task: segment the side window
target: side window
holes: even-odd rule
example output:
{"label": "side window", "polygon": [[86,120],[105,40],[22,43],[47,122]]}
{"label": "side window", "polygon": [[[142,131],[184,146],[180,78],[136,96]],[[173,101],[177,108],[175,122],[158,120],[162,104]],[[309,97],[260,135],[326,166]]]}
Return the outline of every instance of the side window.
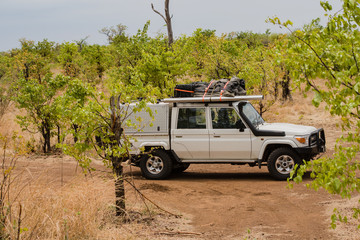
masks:
{"label": "side window", "polygon": [[206,129],[206,125],[205,108],[181,108],[179,109],[177,127],[179,129]]}
{"label": "side window", "polygon": [[212,122],[213,129],[232,129],[236,128],[236,123],[240,121],[241,122],[242,122],[240,118],[236,112],[233,108],[211,108],[211,112]]}

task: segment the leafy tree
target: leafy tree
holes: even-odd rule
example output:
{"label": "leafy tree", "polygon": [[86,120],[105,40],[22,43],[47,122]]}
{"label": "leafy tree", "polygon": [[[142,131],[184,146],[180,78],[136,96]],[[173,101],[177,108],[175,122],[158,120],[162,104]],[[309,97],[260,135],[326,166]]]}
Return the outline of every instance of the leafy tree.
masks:
{"label": "leafy tree", "polygon": [[187,68],[187,63],[183,61],[184,54],[178,46],[173,46],[173,49],[169,49],[167,42],[162,34],[155,38],[150,38],[147,33],[149,24],[148,22],[143,29],[138,31],[136,35],[129,37],[128,41],[114,43],[112,46],[114,58],[117,63],[113,69],[109,71],[109,75],[114,78],[117,78],[119,82],[123,82],[127,84],[132,84],[133,78],[135,75],[141,80],[144,85],[148,85],[156,89],[162,93],[157,97],[163,97],[168,95],[171,93],[177,77],[184,75]]}
{"label": "leafy tree", "polygon": [[[87,101],[89,97],[93,96],[95,89],[91,85],[79,79],[71,79],[67,84],[65,92],[61,95],[57,97],[58,103],[55,110],[59,113],[59,119],[58,123],[65,132],[61,135],[64,140],[68,133],[72,135],[75,143],[78,141],[78,136],[79,128],[83,127],[84,123],[82,112]],[[59,143],[63,141],[60,140]]]}
{"label": "leafy tree", "polygon": [[8,66],[9,58],[5,53],[0,53],[0,80],[2,80],[5,76],[8,70]]}
{"label": "leafy tree", "polygon": [[278,35],[279,34],[271,34],[269,30],[268,30],[264,33],[242,32],[234,32],[229,34],[228,37],[230,39],[235,40],[239,42],[241,42],[245,44],[250,48],[255,48],[262,45],[263,46],[267,46],[272,43],[277,39]]}
{"label": "leafy tree", "polygon": [[114,27],[106,27],[102,28],[99,32],[106,35],[109,43],[118,43],[127,40],[127,36],[126,36],[125,32],[127,28],[126,26],[122,24],[119,24]]}
{"label": "leafy tree", "polygon": [[91,45],[83,46],[81,53],[83,59],[83,63],[80,68],[84,79],[89,82],[93,82],[97,79],[102,80],[106,71],[110,68],[111,64],[112,57],[109,50],[107,46],[101,46],[97,44],[93,44],[95,45]]}
{"label": "leafy tree", "polygon": [[49,74],[45,76],[42,82],[37,81],[39,80],[21,78],[17,81],[14,87],[17,93],[13,98],[19,108],[26,110],[26,116],[17,116],[19,124],[23,129],[31,132],[32,133],[40,132],[43,139],[43,152],[46,153],[51,150],[51,137],[56,134],[53,132],[55,127],[58,123],[59,115],[57,108],[58,103],[57,96],[67,83],[69,79],[61,75],[54,77]]}
{"label": "leafy tree", "polygon": [[[115,177],[116,215],[124,217],[126,212],[124,181],[123,168],[122,164],[130,158],[131,139],[125,134],[124,129],[127,125],[136,127],[136,123],[133,123],[128,119],[131,114],[145,108],[146,104],[145,99],[137,103],[130,111],[127,104],[138,97],[147,97],[154,94],[151,88],[144,86],[140,79],[135,75],[132,80],[132,84],[119,83],[117,79],[111,78],[107,79],[110,97],[106,97],[105,94],[97,92],[95,89],[87,89],[83,82],[78,82],[70,87],[65,95],[72,95],[75,93],[82,92],[86,99],[80,107],[76,107],[71,109],[76,116],[75,120],[79,127],[76,133],[72,132],[79,139],[74,143],[68,143],[60,144],[65,153],[77,159],[82,167],[91,170],[90,164],[91,160],[88,156],[89,150],[95,149],[97,154],[103,159],[105,165],[113,169]],[[77,95],[67,98],[75,100],[74,105],[78,104],[79,100]],[[77,89],[70,90],[72,87]]]}
{"label": "leafy tree", "polygon": [[46,75],[50,73],[51,63],[53,62],[55,47],[55,42],[50,42],[46,39],[41,42],[36,43],[33,41],[23,39],[20,40],[21,44],[21,49],[12,51],[13,56],[14,54],[12,63],[14,68],[10,70],[15,72],[11,74],[14,76],[14,80],[19,78],[32,79],[37,79],[38,82],[41,82]]}
{"label": "leafy tree", "polygon": [[277,83],[282,75],[282,71],[276,64],[274,60],[275,49],[273,45],[267,46],[260,45],[250,51],[244,64],[239,74],[243,78],[247,80],[247,92],[251,94],[259,94],[267,97],[266,99],[258,102],[258,107],[260,115],[261,115],[270,109],[270,107],[274,104],[276,99]]}
{"label": "leafy tree", "polygon": [[[320,2],[329,17],[326,26],[321,26],[318,19],[313,20],[310,24],[303,27],[303,29],[291,32],[292,40],[287,47],[291,58],[290,62],[294,79],[298,79],[298,83],[306,83],[305,91],[312,90],[316,93],[312,103],[319,108],[321,102],[326,103],[326,108],[333,115],[340,116],[342,121],[341,125],[345,135],[339,138],[334,156],[319,159],[301,166],[299,170],[299,175],[294,178],[296,182],[302,180],[302,174],[307,170],[312,170],[311,177],[315,179],[308,185],[315,189],[324,188],[330,193],[340,195],[349,199],[356,192],[360,192],[360,180],[358,176],[360,165],[358,154],[360,147],[360,71],[359,63],[360,51],[360,2],[353,0],[343,0],[342,9],[334,14],[329,14],[333,7],[327,2]],[[277,18],[273,18],[271,22],[282,25],[290,30],[291,21],[282,22]],[[334,228],[336,220],[347,220],[334,214],[332,218]],[[359,218],[360,208],[355,208],[353,217]],[[325,87],[319,84],[317,79],[324,79]]]}
{"label": "leafy tree", "polygon": [[81,61],[81,57],[78,46],[74,43],[71,43],[67,42],[63,44],[62,43],[60,50],[60,52],[58,56],[58,60],[61,65],[64,75],[71,77],[77,77],[79,76],[81,72],[80,70],[82,62]]}
{"label": "leafy tree", "polygon": [[189,73],[196,76],[206,76],[206,78],[215,79],[228,78],[238,74],[246,57],[246,48],[243,46],[238,46],[235,41],[232,41],[226,38],[226,36],[218,37],[215,35],[215,31],[198,29],[186,41],[186,48],[189,52],[188,60],[192,65]]}
{"label": "leafy tree", "polygon": [[80,53],[84,47],[89,45],[86,40],[90,37],[88,36],[86,36],[86,37],[76,41],[75,42],[78,46],[79,48]]}
{"label": "leafy tree", "polygon": [[8,77],[9,69],[11,65],[10,63],[11,61],[10,57],[5,54],[0,54],[0,119],[5,113],[7,109],[10,104],[10,95],[12,94],[10,90],[9,89],[9,81]]}

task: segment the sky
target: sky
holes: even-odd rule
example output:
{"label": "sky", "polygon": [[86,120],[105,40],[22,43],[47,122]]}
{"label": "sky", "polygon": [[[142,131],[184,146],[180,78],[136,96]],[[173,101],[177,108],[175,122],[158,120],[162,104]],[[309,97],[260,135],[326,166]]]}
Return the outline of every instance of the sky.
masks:
{"label": "sky", "polygon": [[[146,22],[150,20],[149,35],[154,37],[159,33],[168,33],[163,19],[152,11],[151,2],[159,12],[164,12],[164,0],[0,0],[0,52],[20,47],[19,39],[24,38],[28,40],[41,41],[45,39],[59,43],[70,42],[87,38],[88,43],[107,44],[106,36],[98,32],[103,28],[122,24],[127,26],[126,34],[132,35],[142,28]],[[320,0],[170,0],[170,11],[172,15],[173,31],[176,38],[183,34],[190,35],[198,28],[216,30],[217,35],[225,33],[244,31],[251,31],[257,33],[264,33],[268,28],[272,32],[282,32],[286,31],[264,21],[269,17],[277,16],[282,20],[291,20],[294,24],[294,28],[298,28],[308,23],[313,19],[319,17],[325,21],[324,12],[320,5]],[[341,10],[341,0],[328,0],[333,6],[335,10]]]}

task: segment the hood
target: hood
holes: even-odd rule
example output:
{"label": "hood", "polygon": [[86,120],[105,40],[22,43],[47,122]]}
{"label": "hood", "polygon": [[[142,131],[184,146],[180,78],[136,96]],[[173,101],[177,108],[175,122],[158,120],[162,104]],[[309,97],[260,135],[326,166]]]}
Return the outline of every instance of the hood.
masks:
{"label": "hood", "polygon": [[258,129],[261,130],[280,131],[286,132],[284,133],[287,135],[302,135],[309,134],[314,131],[316,130],[316,128],[311,126],[307,126],[291,124],[287,123],[265,123],[263,124],[258,126]]}

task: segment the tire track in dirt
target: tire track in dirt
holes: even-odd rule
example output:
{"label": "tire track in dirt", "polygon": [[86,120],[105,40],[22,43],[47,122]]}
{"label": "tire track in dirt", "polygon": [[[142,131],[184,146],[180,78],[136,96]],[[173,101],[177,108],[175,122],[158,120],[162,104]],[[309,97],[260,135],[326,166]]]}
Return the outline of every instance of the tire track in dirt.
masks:
{"label": "tire track in dirt", "polygon": [[304,183],[291,189],[287,189],[287,182],[274,181],[268,173],[266,168],[259,169],[242,166],[242,167],[226,165],[193,165],[183,174],[176,175],[167,180],[159,181],[151,181],[143,179],[138,172],[134,172],[137,184],[141,186],[152,182],[170,189],[166,192],[154,191],[150,189],[146,190],[146,194],[162,206],[187,215],[191,215],[194,231],[202,233],[203,239],[234,238],[240,238],[246,235],[248,230],[258,239],[332,239],[329,229],[329,216],[325,215],[325,208],[318,203],[329,199],[329,195],[323,192],[316,192],[305,188],[306,178]]}

